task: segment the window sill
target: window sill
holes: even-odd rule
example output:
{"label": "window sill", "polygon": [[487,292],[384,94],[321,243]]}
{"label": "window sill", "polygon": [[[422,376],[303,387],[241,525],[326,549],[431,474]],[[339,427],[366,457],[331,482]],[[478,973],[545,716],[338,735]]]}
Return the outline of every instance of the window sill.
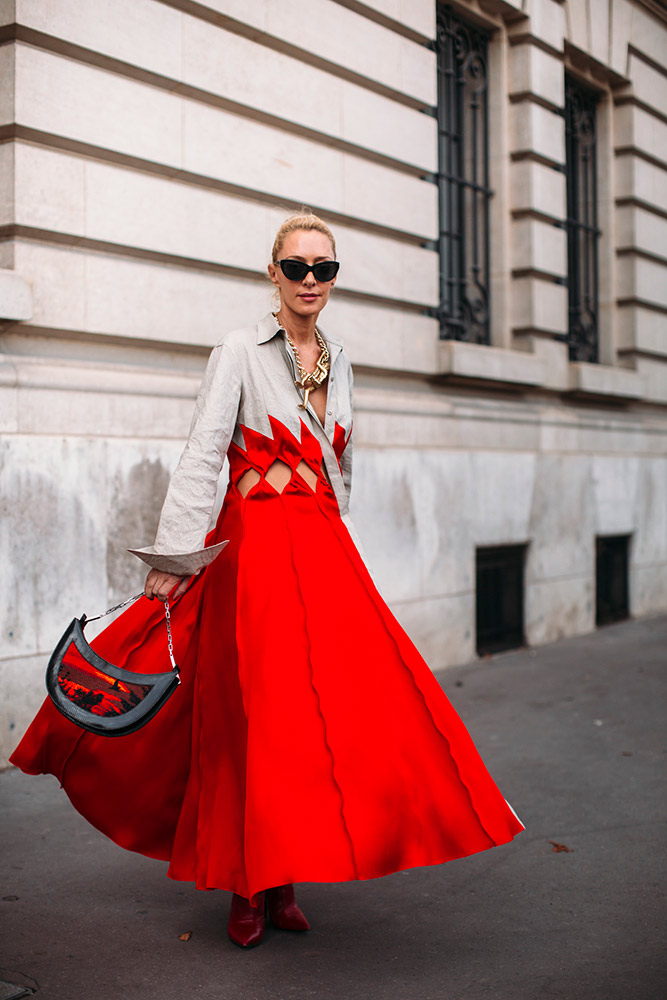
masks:
{"label": "window sill", "polygon": [[646,387],[641,373],[628,369],[586,362],[567,362],[566,345],[553,342],[549,353],[544,354],[544,341],[531,344],[535,352],[507,349],[458,341],[441,341],[438,346],[438,375],[450,381],[483,383],[518,389],[533,387],[564,393],[574,398],[606,399],[619,402],[643,398]]}
{"label": "window sill", "polygon": [[621,399],[636,399],[642,397],[644,388],[642,376],[635,371],[592,363],[580,362],[573,362],[569,364],[568,379],[568,392],[574,395],[603,397]]}
{"label": "window sill", "polygon": [[438,373],[449,378],[471,379],[519,387],[526,386],[540,386],[545,383],[547,374],[546,364],[543,359],[527,352],[450,340],[439,342]]}

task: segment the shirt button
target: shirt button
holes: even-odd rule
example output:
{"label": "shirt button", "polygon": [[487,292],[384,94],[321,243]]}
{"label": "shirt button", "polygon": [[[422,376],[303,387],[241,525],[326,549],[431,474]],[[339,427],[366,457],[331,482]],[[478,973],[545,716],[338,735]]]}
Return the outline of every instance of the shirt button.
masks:
{"label": "shirt button", "polygon": [[333,411],[330,409],[327,411],[329,415],[331,415]]}

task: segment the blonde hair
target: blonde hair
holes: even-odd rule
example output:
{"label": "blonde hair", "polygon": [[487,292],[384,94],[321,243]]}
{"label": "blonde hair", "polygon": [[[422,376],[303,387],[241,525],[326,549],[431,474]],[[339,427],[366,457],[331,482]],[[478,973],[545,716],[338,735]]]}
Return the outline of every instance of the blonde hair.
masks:
{"label": "blonde hair", "polygon": [[324,221],[311,212],[304,210],[287,218],[281,225],[276,235],[272,251],[272,263],[277,264],[286,238],[290,233],[297,231],[317,231],[327,237],[331,245],[334,259],[336,255],[336,246],[333,234]]}

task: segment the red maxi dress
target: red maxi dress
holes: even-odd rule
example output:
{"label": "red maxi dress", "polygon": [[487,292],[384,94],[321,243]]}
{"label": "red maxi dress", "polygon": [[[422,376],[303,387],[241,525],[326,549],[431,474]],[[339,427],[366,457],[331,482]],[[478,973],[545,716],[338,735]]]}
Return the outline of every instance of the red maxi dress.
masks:
{"label": "red maxi dress", "polygon": [[[206,548],[228,539],[226,548],[198,574],[172,608],[173,634],[183,685],[141,731],[111,740],[77,729],[46,700],[11,759],[24,772],[56,774],[73,804],[92,824],[124,848],[169,861],[169,876],[253,897],[266,888],[292,882],[331,882],[378,877],[411,867],[437,864],[509,842],[523,827],[489,775],[469,735],[426,663],[383,601],[359,553],[347,509],[351,463],[351,375],[349,361],[339,342],[328,337],[331,362],[324,427],[311,408],[300,410],[293,355],[273,315],[254,326],[230,334],[213,350],[199,396],[188,443],[168,490],[155,545],[141,553],[145,561],[187,574],[206,560]],[[162,603],[142,599],[122,614],[93,644],[103,658],[138,673],[167,670]],[[230,480],[216,527],[206,536],[217,480],[225,454],[229,457]],[[292,477],[280,493],[270,482],[275,461],[288,465]],[[247,470],[255,469],[257,482],[244,497],[236,485]]]}

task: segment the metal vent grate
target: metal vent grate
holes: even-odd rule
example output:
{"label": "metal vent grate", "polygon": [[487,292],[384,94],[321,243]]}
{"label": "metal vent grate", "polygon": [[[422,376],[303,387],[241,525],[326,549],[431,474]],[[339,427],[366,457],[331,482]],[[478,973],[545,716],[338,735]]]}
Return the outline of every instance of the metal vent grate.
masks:
{"label": "metal vent grate", "polygon": [[525,545],[511,545],[476,549],[476,648],[479,655],[515,648],[524,644],[524,577]]}
{"label": "metal vent grate", "polygon": [[601,625],[629,618],[628,558],[630,535],[621,536],[608,536],[596,538],[596,624]]}

